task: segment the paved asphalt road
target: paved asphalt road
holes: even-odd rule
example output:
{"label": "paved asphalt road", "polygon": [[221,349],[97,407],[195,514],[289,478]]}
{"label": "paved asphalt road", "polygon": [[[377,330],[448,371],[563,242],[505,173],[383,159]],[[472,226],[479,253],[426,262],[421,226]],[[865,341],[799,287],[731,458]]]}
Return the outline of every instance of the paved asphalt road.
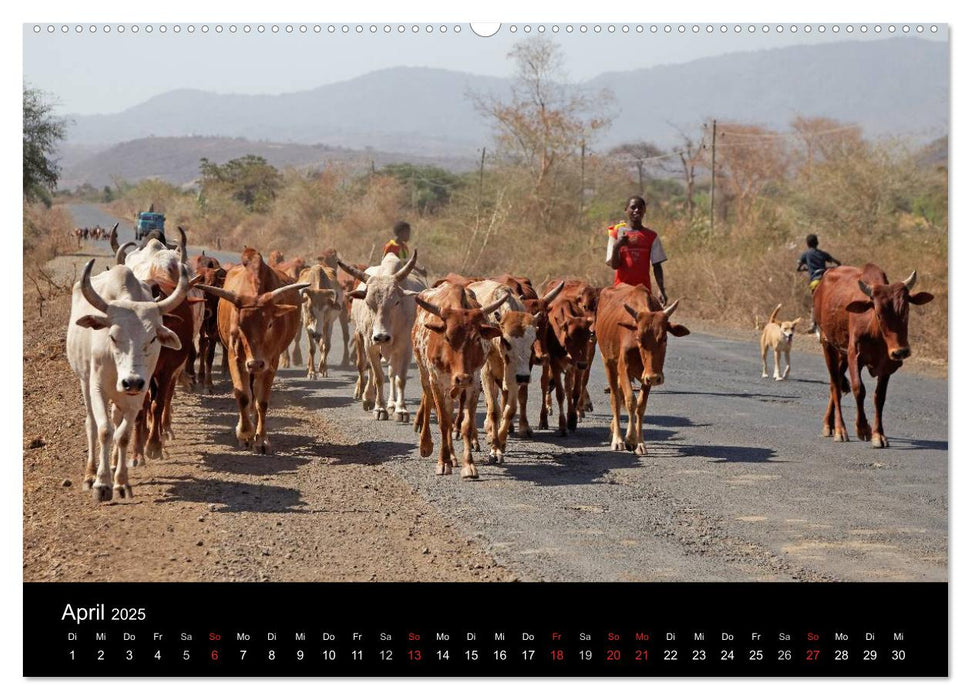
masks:
{"label": "paved asphalt road", "polygon": [[[898,580],[941,581],[948,579],[947,381],[901,371],[890,382],[884,421],[891,447],[880,450],[857,440],[840,444],[819,436],[828,390],[825,367],[820,353],[794,352],[792,377],[783,383],[760,378],[757,336],[750,343],[694,333],[670,340],[663,386],[650,392],[645,431],[650,453],[642,457],[609,451],[609,409],[601,360],[595,359],[590,392],[596,407],[575,433],[563,438],[539,429],[532,440],[510,439],[505,465],[488,465],[485,452],[475,455],[482,478],[477,482],[435,476],[435,456],[422,460],[411,425],[375,421],[352,397],[354,372],[336,369],[326,380],[308,381],[300,369],[281,370],[280,380],[305,393],[300,403],[341,425],[357,441],[358,449],[342,448],[342,460],[364,464],[383,463],[503,563],[529,580],[604,581]],[[413,368],[405,394],[413,411],[420,386]],[[531,393],[529,413],[535,428],[538,403],[536,390]],[[74,210],[80,224],[106,223],[98,210],[99,219],[82,220],[86,210]],[[874,380],[866,377],[870,415]],[[850,431],[855,411],[844,397]],[[340,360],[339,340],[335,340],[332,360]]]}

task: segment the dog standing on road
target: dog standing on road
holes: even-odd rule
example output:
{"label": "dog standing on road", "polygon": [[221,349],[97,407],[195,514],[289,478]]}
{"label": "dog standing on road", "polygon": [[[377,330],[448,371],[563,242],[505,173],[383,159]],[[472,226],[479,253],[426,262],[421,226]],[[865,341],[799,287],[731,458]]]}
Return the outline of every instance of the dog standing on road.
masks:
{"label": "dog standing on road", "polygon": [[[781,303],[775,307],[762,331],[760,347],[762,362],[762,378],[768,377],[767,370],[767,354],[770,348],[774,351],[775,362],[774,379],[777,381],[786,379],[789,375],[790,369],[790,352],[796,325],[801,321],[801,317],[791,321],[776,322],[776,317],[782,305]],[[780,374],[780,353],[785,353],[786,366],[784,373]]]}

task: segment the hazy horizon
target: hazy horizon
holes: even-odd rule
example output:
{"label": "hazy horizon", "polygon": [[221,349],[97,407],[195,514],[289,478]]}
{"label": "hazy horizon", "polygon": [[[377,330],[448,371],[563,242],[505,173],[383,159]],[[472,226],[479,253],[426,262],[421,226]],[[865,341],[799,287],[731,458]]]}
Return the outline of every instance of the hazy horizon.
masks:
{"label": "hazy horizon", "polygon": [[[292,34],[285,33],[285,23],[275,35],[267,24],[263,35],[255,31],[258,24],[250,23],[251,33],[243,33],[244,23],[237,23],[234,35],[225,22],[222,33],[215,33],[215,24],[209,24],[209,33],[201,33],[202,23],[195,23],[196,32],[175,34],[170,23],[163,35],[158,24],[147,34],[147,24],[139,23],[140,32],[119,34],[115,23],[106,34],[101,23],[93,35],[86,24],[79,35],[72,24],[64,34],[59,23],[50,35],[46,23],[36,35],[31,24],[24,24],[24,82],[53,96],[59,114],[95,115],[117,113],[172,90],[195,89],[222,94],[270,95],[303,91],[351,79],[380,70],[399,67],[421,67],[451,70],[486,76],[511,77],[514,67],[506,55],[516,42],[538,35],[536,24],[527,36],[521,23],[513,34],[506,25],[492,38],[475,37],[466,23],[456,35],[451,24],[443,35],[436,24],[432,33],[412,33],[410,23],[401,35],[394,23],[388,35],[380,23],[375,34],[354,32],[354,23],[344,35],[338,23],[332,35],[324,23],[318,35],[309,23],[303,35],[296,23]],[[562,46],[565,78],[580,83],[607,72],[643,69],[729,54],[803,45],[912,38],[947,42],[948,26],[939,24],[935,35],[926,24],[922,33],[902,33],[900,24],[894,34],[858,31],[847,34],[843,23],[838,34],[817,31],[790,33],[788,23],[781,34],[772,23],[767,34],[758,23],[755,33],[748,33],[748,24],[741,25],[742,32],[721,34],[718,23],[710,36],[702,24],[697,35],[687,23],[685,34],[663,32],[663,23],[653,35],[647,23],[639,34],[632,23],[626,35],[618,23],[610,34],[605,23],[598,35],[590,22],[586,33],[566,32],[564,23],[555,35],[547,23],[545,36]]]}

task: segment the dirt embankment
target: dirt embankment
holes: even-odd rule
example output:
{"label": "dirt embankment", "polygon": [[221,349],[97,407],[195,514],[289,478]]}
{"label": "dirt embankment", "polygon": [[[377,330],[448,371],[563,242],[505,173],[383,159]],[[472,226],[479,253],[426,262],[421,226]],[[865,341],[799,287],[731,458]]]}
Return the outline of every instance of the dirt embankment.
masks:
{"label": "dirt embankment", "polygon": [[[66,321],[70,310],[70,293],[56,295],[43,304],[43,317],[32,290],[24,290],[24,532],[24,581],[487,581],[512,579],[516,577],[449,524],[384,463],[381,454],[358,444],[323,412],[310,411],[297,392],[280,386],[271,403],[275,454],[258,457],[235,446],[235,405],[228,380],[219,376],[215,397],[177,391],[173,425],[177,439],[167,444],[167,457],[133,469],[134,499],[97,505],[80,488],[86,454],[85,414],[78,383],[65,358]],[[54,276],[69,279],[93,253],[88,250],[53,261]]]}

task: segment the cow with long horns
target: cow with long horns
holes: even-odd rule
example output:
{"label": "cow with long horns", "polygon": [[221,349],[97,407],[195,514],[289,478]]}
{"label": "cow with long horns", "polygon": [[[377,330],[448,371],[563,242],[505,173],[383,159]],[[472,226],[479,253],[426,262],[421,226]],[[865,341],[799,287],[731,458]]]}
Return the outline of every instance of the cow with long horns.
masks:
{"label": "cow with long horns", "polygon": [[417,261],[417,249],[400,269],[391,255],[382,264],[362,271],[337,260],[341,269],[360,283],[348,296],[352,299],[351,318],[354,323],[354,341],[357,355],[358,379],[355,389],[355,398],[361,398],[365,412],[373,410],[377,420],[387,420],[389,416],[384,393],[384,375],[381,365],[382,357],[389,363],[392,402],[396,421],[408,423],[409,418],[404,397],[408,367],[412,358],[411,331],[416,315],[415,295],[424,288],[423,284],[409,277]]}
{"label": "cow with long horns", "polygon": [[[849,370],[850,386],[857,404],[856,432],[860,440],[870,441],[874,447],[886,447],[888,443],[884,430],[882,415],[890,375],[897,371],[911,354],[908,338],[909,305],[923,305],[933,300],[933,295],[926,292],[910,293],[917,280],[916,270],[904,281],[891,284],[882,269],[869,262],[862,268],[840,266],[827,271],[813,295],[814,317],[820,331],[820,341],[830,377],[830,395],[823,421],[822,435],[841,443],[848,439],[839,401],[846,385],[845,372]],[[867,420],[864,407],[865,391],[861,378],[861,371],[864,366],[877,381],[874,396],[875,419],[872,428]]]}
{"label": "cow with long horns", "polygon": [[[162,347],[177,349],[182,345],[177,335],[165,325],[165,317],[183,302],[189,287],[189,278],[183,271],[173,292],[159,302],[154,299],[150,287],[136,278],[130,269],[120,265],[92,278],[93,258],[85,265],[80,282],[75,285],[67,334],[67,354],[70,365],[79,379],[86,410],[86,426],[88,453],[83,484],[85,489],[92,489],[95,501],[111,501],[113,491],[120,498],[133,496],[128,474],[128,447],[136,417],[143,406],[146,393]],[[95,466],[95,442],[99,447],[97,470]]]}
{"label": "cow with long horns", "polygon": [[[262,257],[255,249],[245,248],[241,256],[241,265],[229,271],[222,288],[206,285],[197,285],[205,292],[220,298],[217,313],[218,330],[223,344],[229,351],[229,365],[239,412],[235,434],[241,446],[265,454],[271,450],[267,435],[266,418],[272,386],[281,355],[299,330],[300,319],[298,291],[307,287],[306,283],[287,284],[284,278],[263,261]],[[255,402],[255,425],[253,418]]]}

